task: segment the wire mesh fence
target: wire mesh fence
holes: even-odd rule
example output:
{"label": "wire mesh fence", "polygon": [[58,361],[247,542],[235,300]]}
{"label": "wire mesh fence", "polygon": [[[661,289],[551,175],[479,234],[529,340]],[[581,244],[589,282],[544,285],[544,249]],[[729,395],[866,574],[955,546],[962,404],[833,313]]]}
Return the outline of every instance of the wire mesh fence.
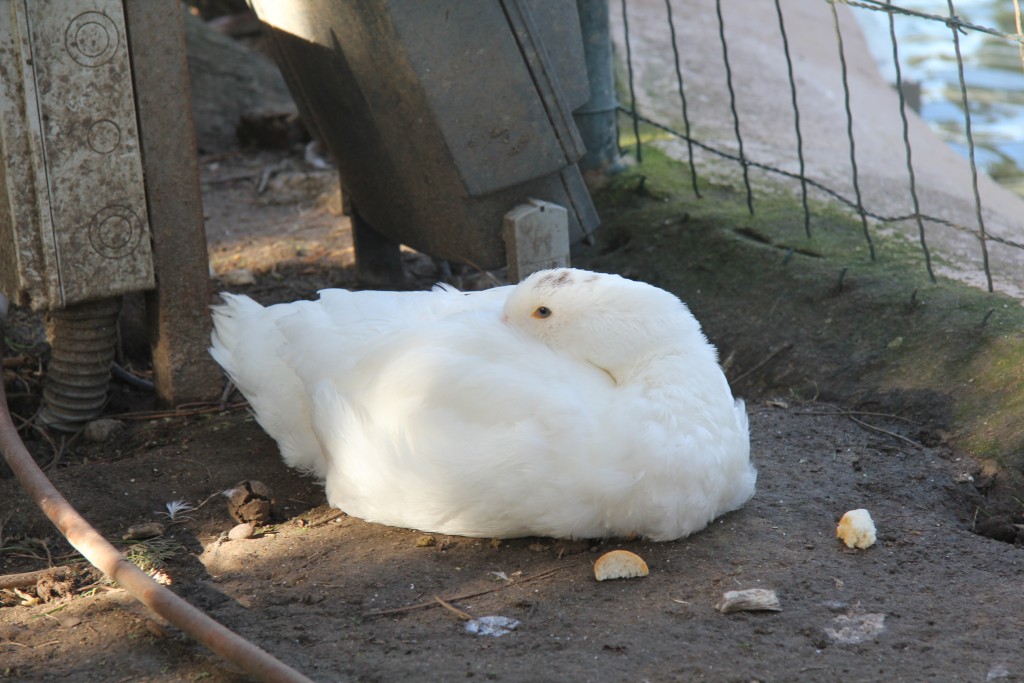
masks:
{"label": "wire mesh fence", "polygon": [[[830,25],[818,27],[834,34],[844,133],[849,175],[841,185],[809,171],[806,154],[817,141],[810,139],[801,115],[800,79],[796,74],[788,24],[791,3],[774,0],[774,37],[763,58],[784,62],[794,144],[783,164],[777,159],[760,159],[750,149],[746,127],[760,123],[740,115],[734,81],[738,66],[729,59],[736,37],[728,38],[722,0],[715,0],[715,13],[711,25],[715,27],[733,140],[701,135],[691,124],[692,113],[700,106],[701,90],[688,82],[682,58],[688,47],[678,28],[692,13],[692,8],[664,0],[660,25],[671,48],[671,60],[660,68],[669,72],[659,83],[671,82],[681,119],[672,120],[661,112],[649,112],[638,95],[635,29],[630,29],[630,20],[637,11],[634,1],[620,0],[621,43],[624,47],[629,104],[619,108],[632,119],[633,149],[639,162],[643,157],[641,122],[662,131],[685,144],[694,193],[700,197],[698,178],[700,167],[694,158],[698,150],[736,164],[749,212],[755,212],[755,188],[749,173],[753,169],[794,181],[799,188],[805,232],[811,237],[810,193],[814,190],[850,208],[859,218],[870,259],[876,258],[871,222],[913,224],[929,277],[936,280],[929,243],[930,228],[937,225],[972,236],[988,290],[994,289],[988,248],[993,242],[1024,253],[1024,242],[1012,234],[994,234],[987,226],[979,180],[982,173],[977,162],[977,146],[972,129],[972,111],[960,37],[978,31],[1005,43],[1008,50],[1017,50],[1024,70],[1024,48],[1019,0],[1012,0],[1016,34],[962,20],[952,0],[945,0],[946,14],[935,14],[893,4],[891,0],[821,0],[829,6]],[[922,191],[911,132],[911,114],[904,81],[901,47],[896,28],[897,16],[900,21],[937,22],[949,31],[948,60],[955,64],[973,205],[973,218],[930,210]],[[862,190],[862,151],[857,147],[864,130],[858,126],[851,103],[850,71],[858,64],[850,64],[843,35],[850,29],[839,18],[839,5],[846,5],[856,12],[881,12],[887,17],[900,140],[899,149],[889,149],[886,163],[903,167],[910,209],[899,211],[873,206]],[[655,10],[656,1],[643,3],[647,12]],[[719,58],[705,51],[698,57],[703,60]]]}

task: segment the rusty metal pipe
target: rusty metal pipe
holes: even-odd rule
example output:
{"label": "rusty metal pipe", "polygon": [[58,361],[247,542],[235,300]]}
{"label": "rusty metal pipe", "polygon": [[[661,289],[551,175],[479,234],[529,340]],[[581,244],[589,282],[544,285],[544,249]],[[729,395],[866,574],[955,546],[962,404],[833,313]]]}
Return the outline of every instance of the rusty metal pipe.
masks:
{"label": "rusty metal pipe", "polygon": [[[78,550],[90,563],[116,582],[134,598],[222,658],[240,667],[256,679],[268,683],[312,683],[311,679],[293,669],[253,643],[243,638],[158,583],[129,561],[70,505],[37,465],[21,440],[10,414],[3,384],[0,380],[0,461],[5,461],[27,493],[74,548]],[[111,308],[117,308],[108,299],[106,308],[97,307],[95,317],[71,310],[66,319],[80,317],[76,322],[86,319],[97,324],[87,327],[99,329],[99,310],[105,310],[109,319]],[[6,319],[7,299],[0,293],[0,332]],[[97,363],[107,356],[97,354]],[[75,340],[57,339],[61,343]]]}

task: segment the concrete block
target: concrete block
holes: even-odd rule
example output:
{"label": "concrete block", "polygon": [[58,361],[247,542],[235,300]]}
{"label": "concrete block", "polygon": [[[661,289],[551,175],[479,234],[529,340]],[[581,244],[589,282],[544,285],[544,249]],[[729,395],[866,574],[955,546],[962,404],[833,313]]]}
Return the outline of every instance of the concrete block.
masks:
{"label": "concrete block", "polygon": [[567,209],[556,204],[531,198],[527,203],[518,206],[504,215],[503,234],[507,252],[509,280],[516,283],[536,270],[568,266],[570,249],[568,214]]}

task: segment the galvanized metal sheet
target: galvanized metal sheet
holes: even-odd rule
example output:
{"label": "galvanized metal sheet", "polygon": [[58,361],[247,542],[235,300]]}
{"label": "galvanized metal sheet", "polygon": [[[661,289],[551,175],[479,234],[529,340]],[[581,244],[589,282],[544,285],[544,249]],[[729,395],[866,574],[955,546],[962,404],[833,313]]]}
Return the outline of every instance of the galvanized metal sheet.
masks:
{"label": "galvanized metal sheet", "polygon": [[154,283],[141,157],[122,5],[116,0],[69,2],[65,0],[25,0],[15,5],[23,66],[26,118],[37,198],[44,279],[51,308],[153,287]]}
{"label": "galvanized metal sheet", "polygon": [[18,304],[32,303],[35,308],[45,308],[47,300],[43,279],[42,251],[39,238],[36,188],[26,118],[26,107],[18,25],[11,0],[0,0],[0,153],[0,268],[0,290]]}

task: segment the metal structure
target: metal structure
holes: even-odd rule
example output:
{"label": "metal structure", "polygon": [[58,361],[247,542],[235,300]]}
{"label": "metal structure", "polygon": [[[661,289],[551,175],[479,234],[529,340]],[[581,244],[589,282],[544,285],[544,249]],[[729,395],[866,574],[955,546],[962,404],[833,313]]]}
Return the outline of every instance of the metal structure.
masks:
{"label": "metal structure", "polygon": [[587,151],[578,163],[583,173],[613,173],[621,169],[617,121],[618,105],[615,89],[614,68],[614,53],[609,32],[609,0],[577,0],[577,5],[586,64],[590,97],[582,106],[575,110],[574,117]]}
{"label": "metal structure", "polygon": [[215,396],[218,375],[204,357],[209,331],[206,250],[190,111],[181,8],[176,0],[3,0],[0,4],[0,140],[4,163],[0,170],[0,290],[16,303],[51,312],[51,342],[54,350],[45,397],[44,419],[55,426],[73,428],[101,411],[117,336],[116,320],[122,294],[148,290],[155,375],[159,396],[167,404]]}
{"label": "metal structure", "polygon": [[569,240],[578,242],[595,230],[598,220],[576,164],[585,151],[571,113],[589,99],[576,4],[571,0],[502,0],[494,2],[379,0],[345,4],[328,0],[253,0],[252,4],[271,38],[282,70],[304,118],[333,153],[356,214],[355,229],[357,262],[385,249],[371,232],[380,232],[396,251],[398,242],[442,258],[493,268],[517,260],[507,250],[501,229],[506,213],[533,198],[565,207]]}

